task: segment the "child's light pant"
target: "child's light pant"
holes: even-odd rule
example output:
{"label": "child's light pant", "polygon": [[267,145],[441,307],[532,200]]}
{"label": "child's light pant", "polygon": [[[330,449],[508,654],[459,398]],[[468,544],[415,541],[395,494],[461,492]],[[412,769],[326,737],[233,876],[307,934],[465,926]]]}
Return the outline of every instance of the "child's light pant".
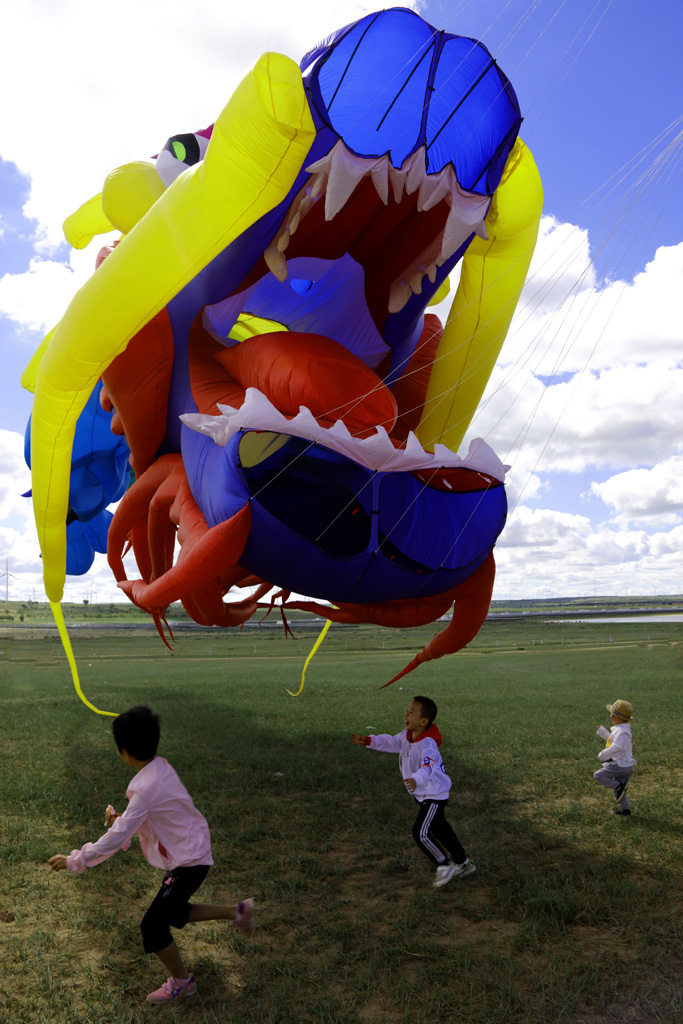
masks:
{"label": "child's light pant", "polygon": [[[593,778],[600,784],[615,791],[620,784],[627,783],[630,779],[633,772],[633,767],[604,767],[595,772]],[[626,794],[621,803],[622,809],[626,810],[629,806],[628,796]]]}

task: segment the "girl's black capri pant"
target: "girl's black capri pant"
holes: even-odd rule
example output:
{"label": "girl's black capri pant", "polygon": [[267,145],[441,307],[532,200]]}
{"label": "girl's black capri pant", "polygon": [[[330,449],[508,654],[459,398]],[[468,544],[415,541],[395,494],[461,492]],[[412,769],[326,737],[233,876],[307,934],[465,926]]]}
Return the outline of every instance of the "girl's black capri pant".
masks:
{"label": "girl's black capri pant", "polygon": [[141,921],[141,930],[145,953],[156,953],[170,945],[173,940],[169,927],[181,929],[187,924],[189,915],[189,900],[206,878],[209,868],[206,864],[188,867],[179,867],[165,873],[161,887]]}

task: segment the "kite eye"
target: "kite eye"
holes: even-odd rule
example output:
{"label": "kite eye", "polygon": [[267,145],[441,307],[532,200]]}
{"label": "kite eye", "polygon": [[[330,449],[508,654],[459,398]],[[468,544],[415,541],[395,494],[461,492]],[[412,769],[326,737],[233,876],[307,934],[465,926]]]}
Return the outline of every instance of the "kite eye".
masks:
{"label": "kite eye", "polygon": [[167,188],[184,170],[203,160],[209,140],[200,135],[189,133],[174,135],[167,141],[156,159],[156,169]]}
{"label": "kite eye", "polygon": [[185,162],[186,155],[187,151],[182,141],[180,140],[173,140],[170,144],[168,148],[178,160]]}
{"label": "kite eye", "polygon": [[198,139],[196,135],[190,133],[188,134],[182,134],[171,137],[166,143],[163,149],[169,152],[178,160],[190,166],[196,163],[201,159]]}

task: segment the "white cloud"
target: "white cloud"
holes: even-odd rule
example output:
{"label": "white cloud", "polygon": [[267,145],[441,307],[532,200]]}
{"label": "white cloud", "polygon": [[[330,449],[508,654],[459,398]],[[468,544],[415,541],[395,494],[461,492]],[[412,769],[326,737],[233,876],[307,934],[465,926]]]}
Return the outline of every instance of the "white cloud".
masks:
{"label": "white cloud", "polygon": [[20,434],[10,431],[0,430],[0,574],[8,570],[11,576],[0,579],[0,592],[4,598],[7,593],[11,598],[30,597],[33,590],[44,596],[42,589],[42,567],[30,500],[20,496],[31,488],[30,472],[23,458],[24,439]]}
{"label": "white cloud", "polygon": [[[659,248],[645,270],[629,281],[627,277],[616,277],[608,282],[596,281],[590,263],[591,257],[588,234],[571,225],[558,225],[551,218],[544,218],[542,231],[515,322],[502,354],[501,363],[517,364],[522,360],[538,375],[579,372],[588,366],[597,371],[623,365],[657,364],[662,370],[680,363],[683,337],[683,244]],[[553,270],[566,258],[572,257],[559,279],[552,277]]]}
{"label": "white cloud", "polygon": [[599,497],[617,513],[620,521],[639,520],[640,522],[679,525],[683,516],[683,455],[678,454],[649,469],[637,469],[618,474],[601,483],[592,484],[591,493]]}
{"label": "white cloud", "polygon": [[[590,271],[590,237],[572,227],[545,220],[535,264],[538,269],[525,289],[526,307],[522,307],[468,436],[481,433],[512,468],[509,477],[510,518],[496,549],[498,572],[495,596],[527,597],[545,591],[560,595],[680,593],[683,570],[683,490],[681,486],[680,396],[683,392],[683,245],[659,249],[647,268],[631,282],[600,283]],[[563,474],[584,475],[606,470],[612,474],[590,485],[586,496],[603,501],[604,513],[601,523],[592,504],[592,517],[562,513],[547,507],[545,474]],[[551,273],[561,259],[554,247],[558,241],[565,250],[574,245],[574,263],[566,282],[557,282]],[[546,387],[543,378],[565,374]],[[553,287],[546,302],[544,284]],[[570,297],[562,304],[561,286]]]}
{"label": "white cloud", "polygon": [[595,271],[591,260],[588,231],[570,223],[560,223],[554,216],[544,215],[541,221],[538,239],[523,292],[520,308],[525,311],[525,317],[531,314],[555,314],[559,307],[571,296],[582,290],[593,288],[595,284]]}
{"label": "white cloud", "polygon": [[42,259],[32,259],[27,273],[13,275],[7,274],[0,279],[0,312],[30,330],[44,334],[58,323],[74,294],[91,275],[94,269],[93,259],[90,252],[84,260],[84,253],[73,253],[71,269],[64,264]]}
{"label": "white cloud", "polygon": [[[599,282],[590,266],[590,235],[546,218],[523,304],[468,436],[480,433],[512,467],[507,484],[512,513],[497,547],[498,575],[495,596],[521,597],[544,591],[571,596],[591,593],[626,594],[679,593],[683,571],[683,493],[680,483],[680,396],[683,391],[683,245],[659,249],[644,271],[631,282]],[[545,474],[596,474],[606,469],[613,474],[591,485],[587,495],[604,503],[603,523],[590,518],[547,509]],[[565,279],[553,276],[564,252],[573,254]],[[563,374],[547,387],[541,379]]]}
{"label": "white cloud", "polygon": [[328,4],[304,0],[284,5],[278,0],[252,0],[247,6],[198,0],[190,6],[177,2],[122,0],[113,7],[84,0],[60,0],[52,5],[38,0],[26,0],[3,11],[3,35],[6,40],[30,40],[30,46],[6,45],[0,67],[0,94],[17,100],[3,105],[2,156],[17,163],[32,179],[32,191],[26,214],[37,218],[52,242],[60,240],[62,219],[100,189],[107,173],[120,164],[155,154],[171,134],[207,126],[215,120],[254,58],[271,48],[298,59],[331,31],[362,16],[374,8],[352,2]]}
{"label": "white cloud", "polygon": [[31,506],[30,501],[20,496],[31,488],[30,472],[24,460],[24,439],[20,434],[10,431],[0,430],[0,522],[6,525],[11,521],[19,521],[25,523],[31,516]]}
{"label": "white cloud", "polygon": [[504,532],[499,541],[499,548],[511,549],[518,553],[531,548],[536,551],[543,550],[547,556],[564,558],[569,553],[584,551],[591,534],[591,521],[586,517],[544,509],[532,510],[524,506],[519,506],[510,516]]}
{"label": "white cloud", "polygon": [[63,240],[62,222],[100,189],[110,170],[131,160],[146,159],[158,151],[170,135],[207,126],[215,120],[253,61],[269,48],[287,54],[297,61],[330,32],[365,15],[374,7],[350,1],[322,5],[314,0],[297,0],[285,6],[277,0],[253,0],[247,5],[217,4],[211,0],[198,0],[190,6],[176,2],[121,0],[115,7],[79,0],[60,0],[52,5],[39,0],[25,0],[2,11],[4,39],[31,40],[30,47],[6,45],[0,65],[0,94],[15,101],[4,103],[0,153],[31,178],[31,194],[23,212],[36,220],[36,258],[26,274],[6,276],[0,281],[0,312],[35,331],[54,327],[77,290],[93,272],[96,253],[108,238],[96,239],[84,253],[70,252],[70,270],[49,258]]}
{"label": "white cloud", "polygon": [[[575,228],[546,217],[529,285],[468,436],[483,436],[517,473],[517,463],[543,471],[580,472],[590,465],[620,470],[651,466],[672,456],[680,435],[680,398],[683,380],[683,244],[661,249],[633,283],[617,282],[604,286],[582,273],[590,264],[589,237]],[[581,243],[566,279],[553,284],[552,301],[546,305],[543,288],[559,261],[558,250],[568,245],[567,238]],[[563,305],[557,296],[560,286],[569,297]]]}
{"label": "white cloud", "polygon": [[496,548],[497,577],[494,598],[518,598],[535,596],[544,591],[555,595],[582,596],[595,592],[599,594],[648,595],[655,592],[680,594],[683,565],[683,526],[650,535],[644,531],[602,524],[594,527],[587,518],[546,509],[533,511],[520,505],[512,514]]}

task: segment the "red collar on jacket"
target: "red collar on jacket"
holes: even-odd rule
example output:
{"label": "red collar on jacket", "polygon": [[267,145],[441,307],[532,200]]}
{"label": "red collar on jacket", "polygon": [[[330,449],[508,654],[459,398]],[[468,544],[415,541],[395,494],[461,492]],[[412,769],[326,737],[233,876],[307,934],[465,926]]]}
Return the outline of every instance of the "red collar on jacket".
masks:
{"label": "red collar on jacket", "polygon": [[430,738],[434,739],[438,747],[442,744],[442,736],[438,727],[433,723],[423,732],[422,732],[416,740],[411,740],[411,731],[406,730],[406,737],[409,742],[419,742],[426,738]]}

